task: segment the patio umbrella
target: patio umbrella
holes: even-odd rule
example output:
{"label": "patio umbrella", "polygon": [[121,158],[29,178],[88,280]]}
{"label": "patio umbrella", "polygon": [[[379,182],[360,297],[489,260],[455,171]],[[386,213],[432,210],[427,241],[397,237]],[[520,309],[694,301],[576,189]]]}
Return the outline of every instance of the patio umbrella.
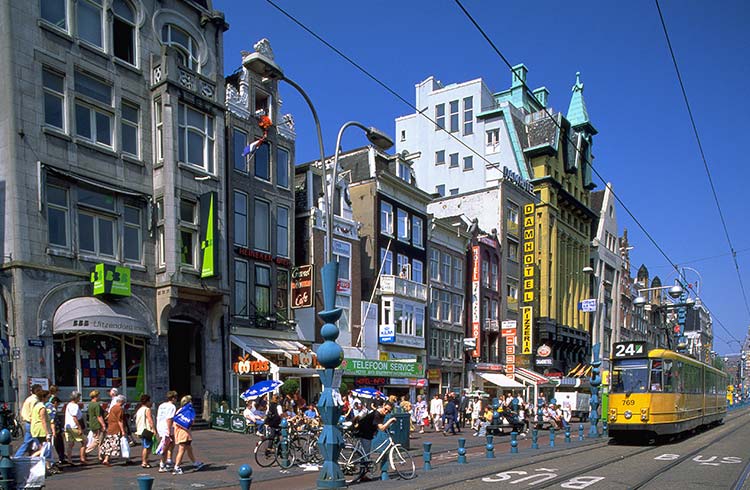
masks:
{"label": "patio umbrella", "polygon": [[283,384],[283,382],[275,380],[265,380],[255,384],[248,389],[243,393],[242,393],[241,397],[246,400],[257,398],[257,397],[267,393],[273,391]]}
{"label": "patio umbrella", "polygon": [[352,390],[352,394],[360,397],[371,398],[379,398],[384,396],[382,392],[374,388],[367,387],[363,387]]}

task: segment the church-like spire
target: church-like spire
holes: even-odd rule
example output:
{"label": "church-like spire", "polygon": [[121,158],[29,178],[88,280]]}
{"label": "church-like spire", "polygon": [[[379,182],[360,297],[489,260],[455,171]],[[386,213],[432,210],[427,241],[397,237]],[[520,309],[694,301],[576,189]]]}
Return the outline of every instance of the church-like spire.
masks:
{"label": "church-like spire", "polygon": [[580,81],[580,72],[576,72],[576,82],[572,89],[573,94],[570,103],[566,117],[573,127],[578,130],[583,129],[591,135],[598,133],[590,121],[583,95],[584,84]]}

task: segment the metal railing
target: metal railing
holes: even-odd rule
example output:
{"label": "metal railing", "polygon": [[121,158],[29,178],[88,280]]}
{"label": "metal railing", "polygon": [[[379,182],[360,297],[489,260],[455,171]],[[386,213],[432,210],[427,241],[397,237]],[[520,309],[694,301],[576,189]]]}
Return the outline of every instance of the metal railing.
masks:
{"label": "metal railing", "polygon": [[427,286],[398,276],[388,275],[382,275],[380,279],[380,290],[382,294],[393,294],[421,301],[427,301]]}

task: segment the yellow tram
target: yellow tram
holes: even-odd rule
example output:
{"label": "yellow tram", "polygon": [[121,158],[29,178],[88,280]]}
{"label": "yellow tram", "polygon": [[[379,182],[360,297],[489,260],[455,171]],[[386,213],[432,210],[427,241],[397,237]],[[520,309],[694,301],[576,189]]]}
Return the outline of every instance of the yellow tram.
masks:
{"label": "yellow tram", "polygon": [[613,345],[611,361],[611,374],[607,418],[610,436],[616,439],[622,439],[639,436],[650,438],[657,436],[678,434],[698,428],[721,423],[727,411],[726,398],[727,374],[721,371],[690,357],[665,349],[649,349],[645,342],[621,342]]}

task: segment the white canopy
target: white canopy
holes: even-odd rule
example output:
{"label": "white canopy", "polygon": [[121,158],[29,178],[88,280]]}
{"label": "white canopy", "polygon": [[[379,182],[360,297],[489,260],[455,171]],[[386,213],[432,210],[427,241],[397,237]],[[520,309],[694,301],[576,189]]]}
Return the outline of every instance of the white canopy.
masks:
{"label": "white canopy", "polygon": [[502,374],[498,373],[487,373],[479,372],[478,375],[487,381],[498,386],[502,388],[523,388],[523,384],[519,383],[508,377]]}

